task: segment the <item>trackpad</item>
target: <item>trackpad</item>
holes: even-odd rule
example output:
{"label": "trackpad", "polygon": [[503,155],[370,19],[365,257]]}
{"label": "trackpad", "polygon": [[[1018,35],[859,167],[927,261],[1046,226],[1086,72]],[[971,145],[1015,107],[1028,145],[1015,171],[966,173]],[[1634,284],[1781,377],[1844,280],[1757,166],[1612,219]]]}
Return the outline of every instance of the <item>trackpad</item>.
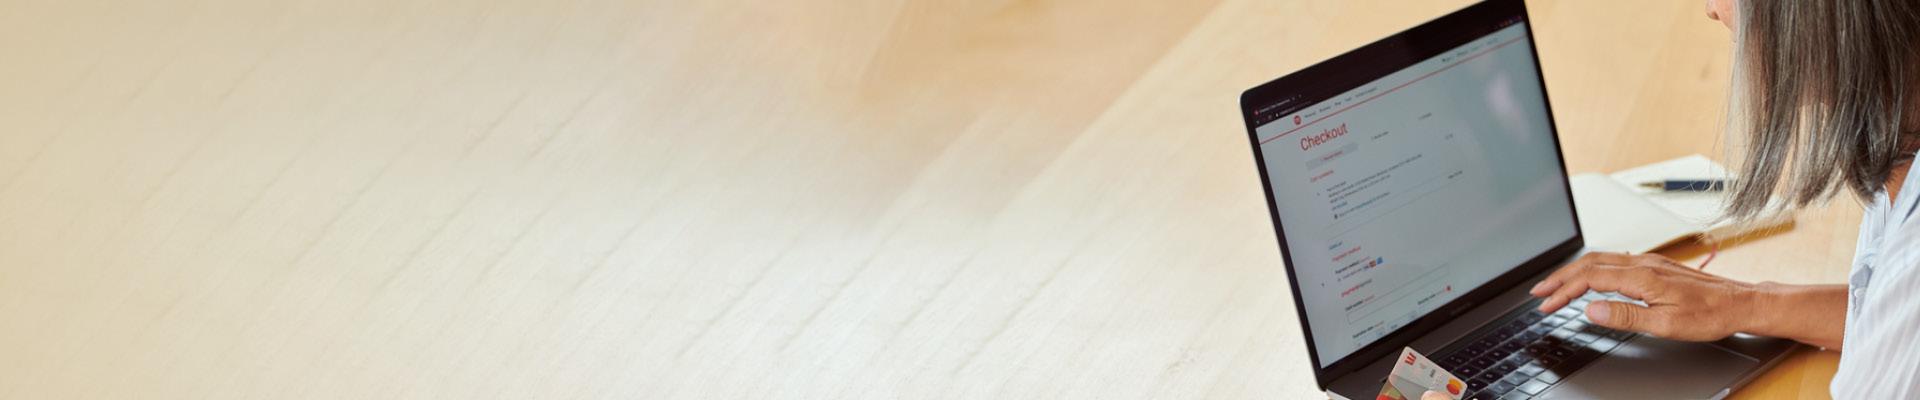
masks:
{"label": "trackpad", "polygon": [[1755,360],[1705,343],[1695,343],[1640,337],[1621,346],[1587,367],[1576,372],[1569,378],[1541,393],[1540,399],[1581,398],[1632,399],[1712,399],[1759,363]]}

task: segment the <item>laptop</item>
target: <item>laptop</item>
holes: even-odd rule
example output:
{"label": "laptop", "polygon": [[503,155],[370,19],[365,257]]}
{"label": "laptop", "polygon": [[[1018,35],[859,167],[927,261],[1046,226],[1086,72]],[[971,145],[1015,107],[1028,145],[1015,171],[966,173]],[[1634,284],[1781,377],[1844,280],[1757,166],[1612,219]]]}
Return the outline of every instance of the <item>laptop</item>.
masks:
{"label": "laptop", "polygon": [[1555,269],[1586,251],[1524,5],[1521,0],[1491,0],[1474,5],[1245,91],[1241,106],[1319,388],[1352,399],[1376,396],[1401,347],[1409,345],[1467,381],[1466,399],[1616,398],[1620,399],[1721,398],[1798,347],[1791,341],[1742,335],[1711,343],[1678,342],[1591,325],[1584,317],[1584,305],[1596,299],[1630,300],[1613,293],[1591,293],[1558,312],[1543,315],[1526,289]]}

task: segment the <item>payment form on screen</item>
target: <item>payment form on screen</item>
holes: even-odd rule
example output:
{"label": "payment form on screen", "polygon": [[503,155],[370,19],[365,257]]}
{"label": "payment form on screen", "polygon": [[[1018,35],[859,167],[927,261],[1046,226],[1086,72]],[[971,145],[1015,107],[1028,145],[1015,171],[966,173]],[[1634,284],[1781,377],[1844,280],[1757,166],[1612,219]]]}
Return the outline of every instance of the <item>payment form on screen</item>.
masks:
{"label": "payment form on screen", "polygon": [[1507,27],[1256,128],[1271,187],[1312,334],[1324,367],[1576,234],[1553,134],[1524,24]]}

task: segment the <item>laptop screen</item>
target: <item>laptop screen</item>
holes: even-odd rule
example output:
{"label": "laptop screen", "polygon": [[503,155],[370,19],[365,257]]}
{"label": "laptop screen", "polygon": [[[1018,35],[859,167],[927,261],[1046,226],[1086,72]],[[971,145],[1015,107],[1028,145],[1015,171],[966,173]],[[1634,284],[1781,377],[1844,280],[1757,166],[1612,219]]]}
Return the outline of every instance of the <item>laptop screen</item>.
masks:
{"label": "laptop screen", "polygon": [[1321,74],[1293,80],[1299,88],[1267,104],[1245,104],[1282,242],[1316,360],[1323,369],[1578,235],[1554,130],[1526,22],[1518,16],[1469,30],[1473,34],[1427,35],[1424,42],[1397,52],[1399,59],[1367,59],[1375,65],[1351,68],[1317,68]]}

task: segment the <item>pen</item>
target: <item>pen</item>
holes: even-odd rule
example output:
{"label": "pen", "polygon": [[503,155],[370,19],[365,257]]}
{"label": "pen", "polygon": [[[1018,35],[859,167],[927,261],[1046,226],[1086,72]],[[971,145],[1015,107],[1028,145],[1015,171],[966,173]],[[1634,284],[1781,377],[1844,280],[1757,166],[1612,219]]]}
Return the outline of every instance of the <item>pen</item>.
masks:
{"label": "pen", "polygon": [[1701,179],[1699,180],[1668,180],[1644,182],[1640,184],[1641,187],[1669,192],[1702,192],[1719,191],[1724,190],[1728,181],[1721,179]]}

